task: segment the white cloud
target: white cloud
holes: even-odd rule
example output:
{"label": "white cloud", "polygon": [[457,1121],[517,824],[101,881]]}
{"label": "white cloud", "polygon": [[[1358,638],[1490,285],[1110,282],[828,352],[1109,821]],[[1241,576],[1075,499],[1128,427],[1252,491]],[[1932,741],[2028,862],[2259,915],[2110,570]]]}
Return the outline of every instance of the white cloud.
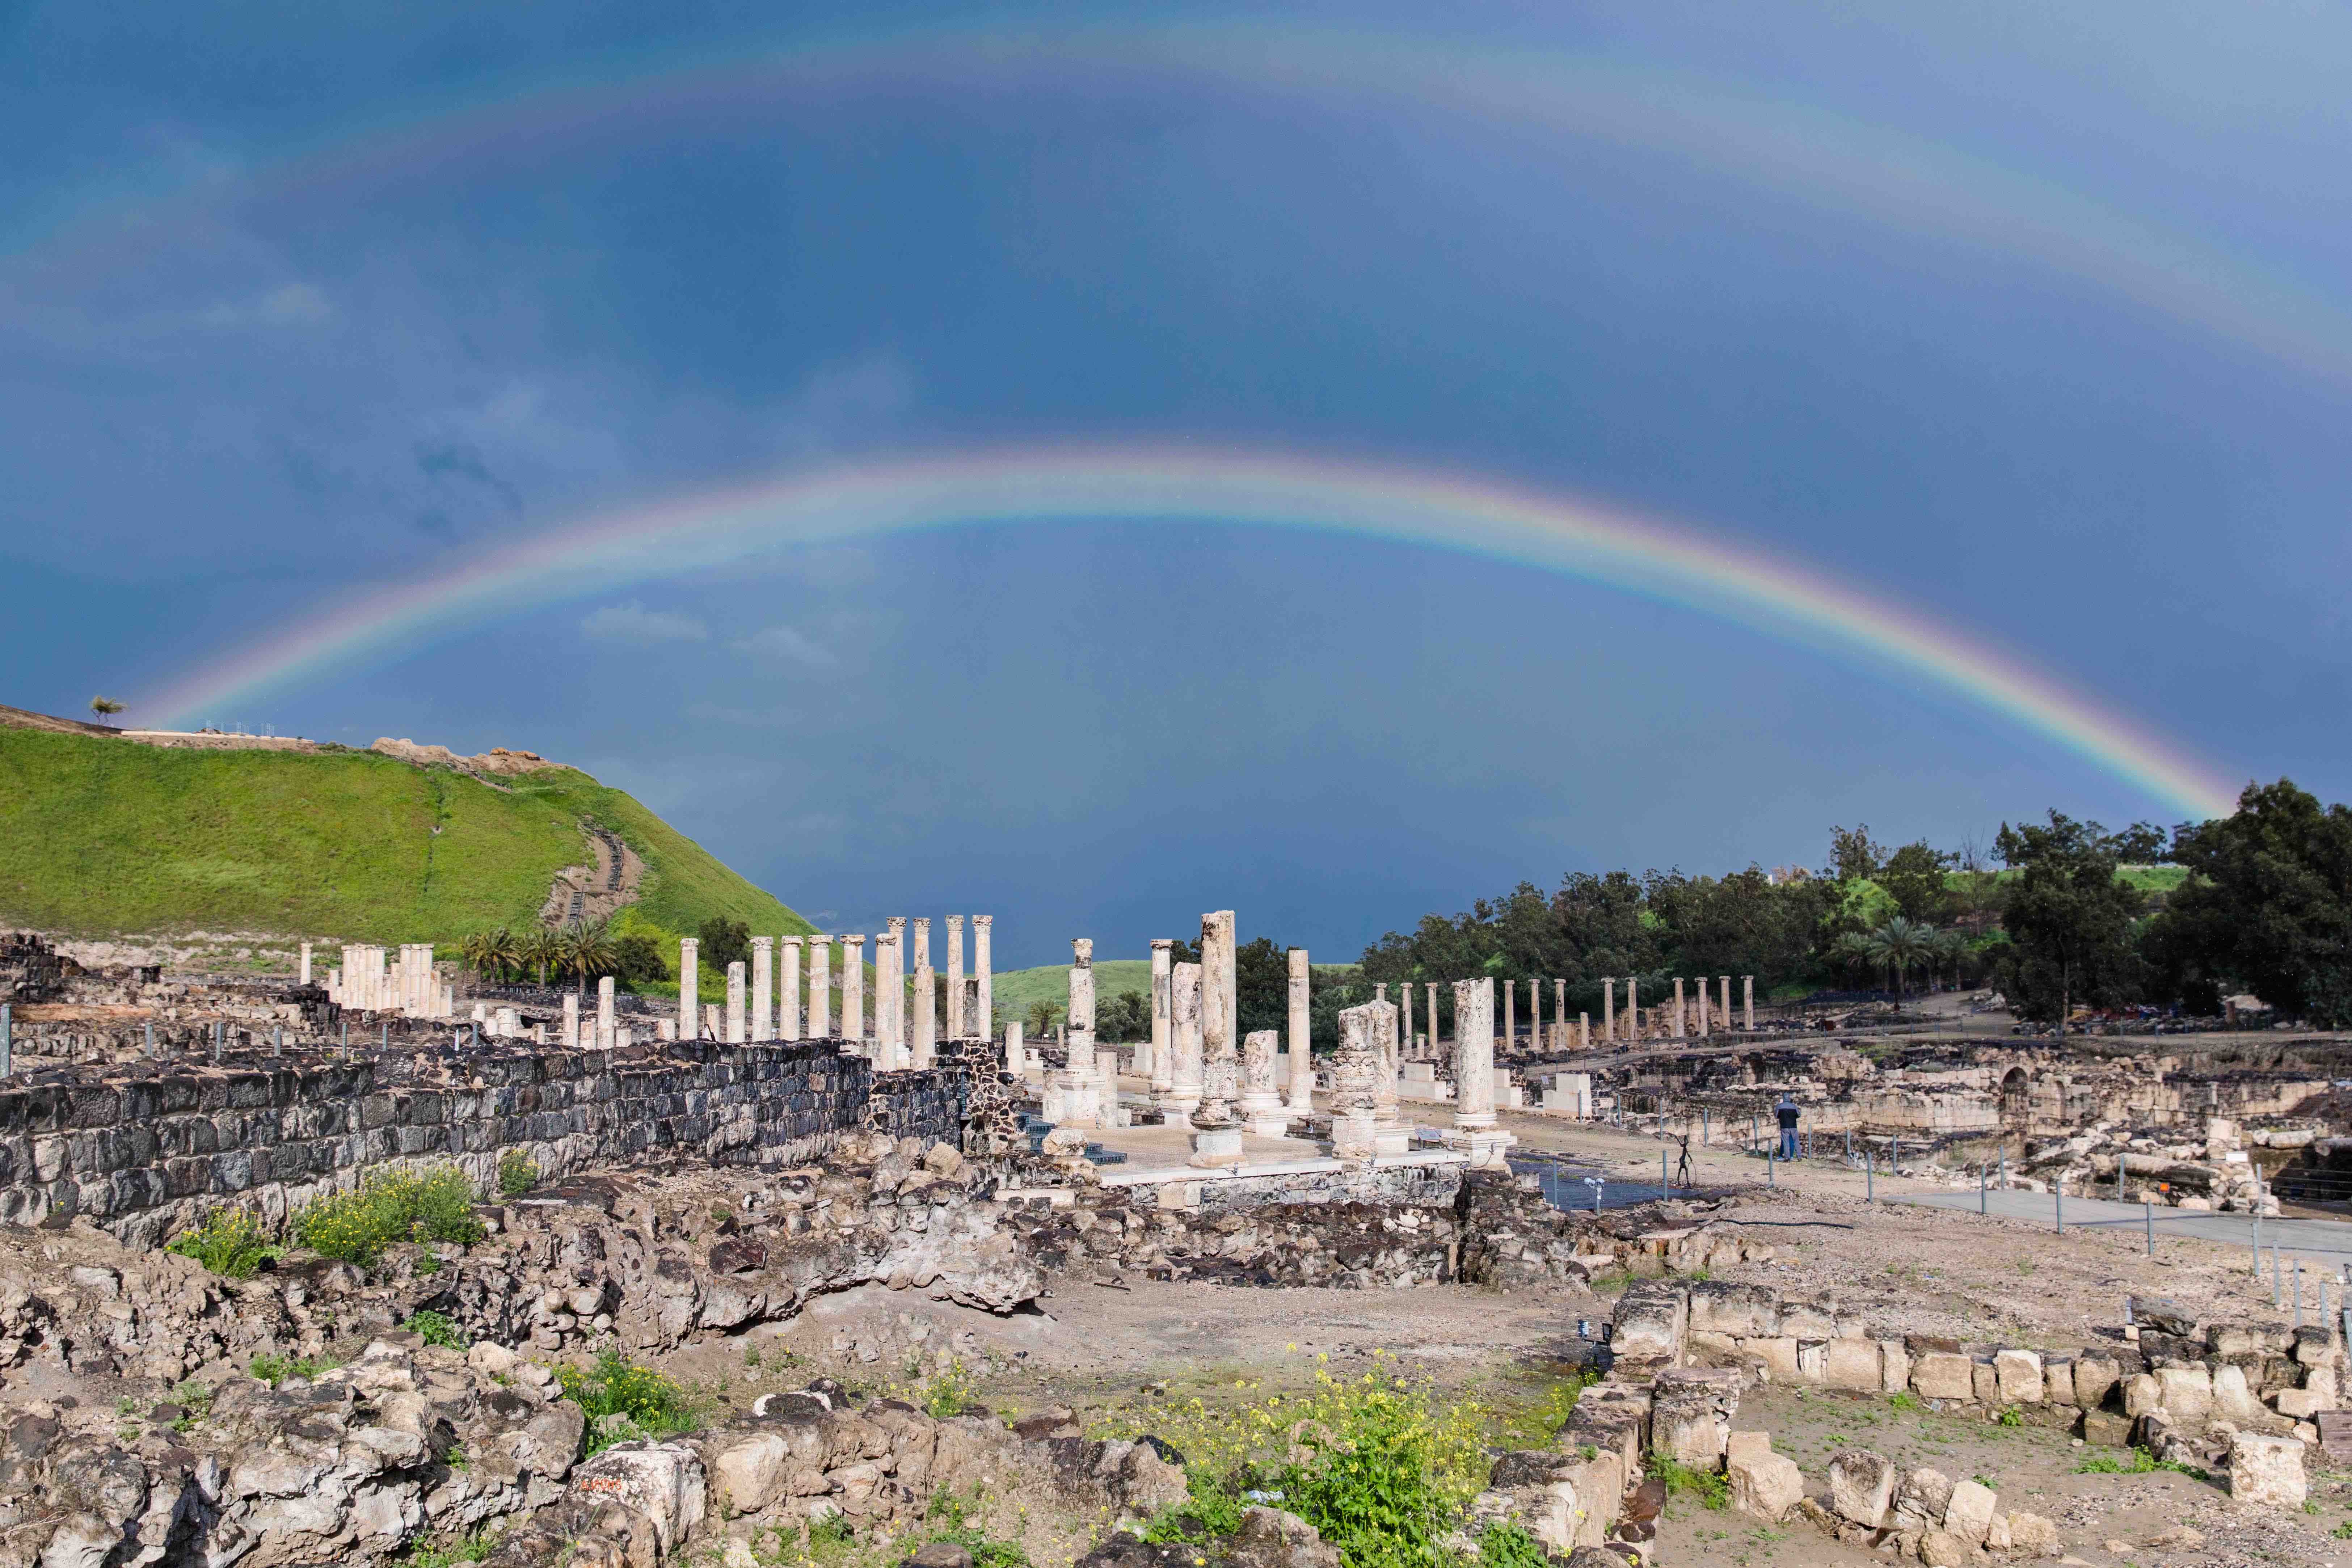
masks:
{"label": "white cloud", "polygon": [[782,624],[770,626],[733,642],[735,650],[759,658],[794,663],[815,668],[835,668],[840,661],[831,649],[793,627]]}
{"label": "white cloud", "polygon": [[217,303],[201,313],[205,325],[216,327],[316,325],[332,319],[335,313],[333,305],[322,290],[306,282],[289,283],[242,304]]}
{"label": "white cloud", "polygon": [[709,630],[700,619],[683,613],[649,610],[635,603],[599,608],[583,616],[581,622],[582,634],[598,640],[641,645],[675,641],[708,641]]}

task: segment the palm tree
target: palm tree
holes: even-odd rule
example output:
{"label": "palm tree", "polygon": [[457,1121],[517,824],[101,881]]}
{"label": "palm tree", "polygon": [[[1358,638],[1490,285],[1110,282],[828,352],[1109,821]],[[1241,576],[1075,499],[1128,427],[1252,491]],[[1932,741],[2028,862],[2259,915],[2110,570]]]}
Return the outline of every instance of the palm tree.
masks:
{"label": "palm tree", "polygon": [[1887,965],[1894,976],[1898,997],[1903,994],[1905,978],[1911,968],[1927,963],[1933,954],[1934,928],[1897,914],[1866,938],[1873,961]]}
{"label": "palm tree", "polygon": [[579,987],[583,993],[590,978],[617,972],[620,954],[602,921],[588,924],[573,924],[562,939],[562,963],[576,976]]}
{"label": "palm tree", "polygon": [[503,980],[519,962],[517,941],[508,928],[502,926],[489,931],[470,933],[460,942],[460,952],[466,963],[485,984]]}
{"label": "palm tree", "polygon": [[542,927],[535,929],[521,937],[517,944],[517,962],[535,971],[537,984],[543,986],[547,984],[550,968],[561,965],[564,960],[564,943],[555,931]]}
{"label": "palm tree", "polygon": [[1033,1038],[1043,1039],[1050,1033],[1062,1014],[1062,1005],[1048,999],[1041,999],[1030,1004],[1024,1024]]}
{"label": "palm tree", "polygon": [[1932,938],[1934,958],[1939,965],[1948,965],[1956,989],[1962,983],[1964,967],[1969,952],[1969,942],[1965,933],[1956,929],[1944,929],[1934,932]]}
{"label": "palm tree", "polygon": [[1829,958],[1851,977],[1858,971],[1867,971],[1874,964],[1875,959],[1870,939],[1860,932],[1848,931],[1841,935],[1830,949]]}

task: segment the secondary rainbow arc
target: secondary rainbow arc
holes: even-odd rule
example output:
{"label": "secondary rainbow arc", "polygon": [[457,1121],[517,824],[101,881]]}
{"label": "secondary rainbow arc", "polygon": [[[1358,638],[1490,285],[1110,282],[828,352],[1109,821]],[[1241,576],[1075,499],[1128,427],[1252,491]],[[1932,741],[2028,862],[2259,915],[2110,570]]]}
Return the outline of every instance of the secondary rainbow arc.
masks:
{"label": "secondary rainbow arc", "polygon": [[1267,452],[1177,447],[1068,447],[922,454],[677,495],[537,533],[444,573],[356,598],[195,670],[140,700],[139,711],[184,724],[481,620],[755,558],[797,545],[957,525],[1096,521],[1195,521],[1309,529],[1456,550],[1555,570],[1743,624],[1775,636],[1894,668],[2011,721],[2186,812],[2213,816],[2231,810],[2237,789],[2211,765],[2047,673],[2000,653],[1921,611],[1801,563],[1679,526],[1584,501],[1461,476]]}

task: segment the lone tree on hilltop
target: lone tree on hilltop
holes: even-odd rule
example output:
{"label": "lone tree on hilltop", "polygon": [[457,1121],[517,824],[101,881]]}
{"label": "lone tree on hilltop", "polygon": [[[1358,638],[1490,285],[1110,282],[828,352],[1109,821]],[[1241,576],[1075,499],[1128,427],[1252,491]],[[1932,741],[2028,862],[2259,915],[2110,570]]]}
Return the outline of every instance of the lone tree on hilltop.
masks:
{"label": "lone tree on hilltop", "polygon": [[101,718],[121,713],[125,706],[121,701],[101,695],[92,697],[89,705],[94,716]]}

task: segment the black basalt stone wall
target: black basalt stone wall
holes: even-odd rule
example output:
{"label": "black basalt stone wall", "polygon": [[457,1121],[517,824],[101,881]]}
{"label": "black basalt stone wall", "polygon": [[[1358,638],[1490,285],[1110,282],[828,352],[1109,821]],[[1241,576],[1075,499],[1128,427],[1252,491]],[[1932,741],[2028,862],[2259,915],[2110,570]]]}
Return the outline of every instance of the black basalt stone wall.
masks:
{"label": "black basalt stone wall", "polygon": [[129,1241],[152,1243],[216,1204],[244,1204],[276,1220],[320,1192],[352,1185],[363,1169],[392,1161],[451,1162],[488,1186],[502,1154],[520,1151],[550,1176],[583,1169],[704,1163],[788,1165],[818,1159],[845,1134],[868,1128],[929,1139],[958,1137],[969,1077],[958,1061],[925,1072],[877,1075],[838,1039],[755,1045],[665,1043],[611,1052],[495,1048],[362,1054],[352,1060],[311,1049],[281,1057],[236,1053],[219,1064],[177,1060],[51,1070],[0,1086],[0,1223],[58,1225],[82,1215]]}

